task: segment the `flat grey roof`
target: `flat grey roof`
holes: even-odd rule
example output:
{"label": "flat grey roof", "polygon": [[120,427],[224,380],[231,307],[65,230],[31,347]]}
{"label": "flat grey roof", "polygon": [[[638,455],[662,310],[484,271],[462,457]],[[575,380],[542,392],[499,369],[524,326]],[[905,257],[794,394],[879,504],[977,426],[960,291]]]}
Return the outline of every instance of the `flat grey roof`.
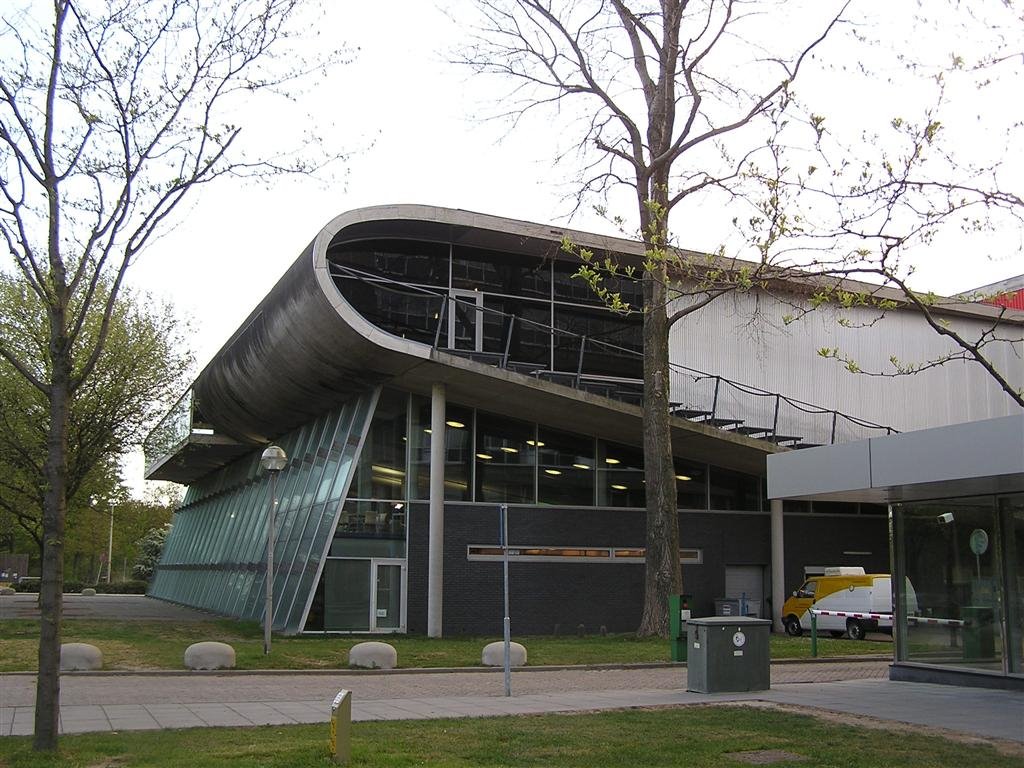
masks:
{"label": "flat grey roof", "polygon": [[810,499],[880,503],[1002,493],[1024,492],[1024,418],[1022,414],[870,439],[844,444],[771,455],[767,457],[768,496],[774,499]]}

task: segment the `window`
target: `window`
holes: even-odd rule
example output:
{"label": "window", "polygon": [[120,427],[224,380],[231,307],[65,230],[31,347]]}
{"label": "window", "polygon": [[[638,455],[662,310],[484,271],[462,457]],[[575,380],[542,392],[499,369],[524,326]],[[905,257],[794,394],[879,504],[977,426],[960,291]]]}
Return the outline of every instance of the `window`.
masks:
{"label": "window", "polygon": [[540,427],[538,434],[537,450],[538,454],[538,500],[540,504],[594,506],[596,468],[594,439]]}
{"label": "window", "polygon": [[[646,548],[640,547],[629,548],[568,546],[517,546],[508,548],[509,560],[514,559],[519,562],[545,562],[558,561],[581,562],[625,563],[643,562]],[[499,545],[468,545],[467,550],[467,559],[471,561],[489,561],[502,560],[504,556],[503,548]],[[690,565],[703,563],[703,552],[699,549],[688,548],[679,550],[681,563]]]}
{"label": "window", "polygon": [[615,443],[599,441],[597,467],[598,505],[613,507],[634,507],[641,508],[645,506],[644,476],[641,452],[637,449]]}
{"label": "window", "polygon": [[478,412],[477,420],[475,456],[476,478],[476,501],[487,502],[530,503],[535,501],[534,484],[537,442],[534,425],[489,414]]}

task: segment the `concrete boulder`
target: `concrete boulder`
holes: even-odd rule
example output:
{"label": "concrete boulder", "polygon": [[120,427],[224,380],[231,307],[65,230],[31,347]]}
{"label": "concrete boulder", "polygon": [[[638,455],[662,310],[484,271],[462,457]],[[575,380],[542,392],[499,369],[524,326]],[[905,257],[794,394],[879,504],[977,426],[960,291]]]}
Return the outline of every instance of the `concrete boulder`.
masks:
{"label": "concrete boulder", "polygon": [[83,596],[95,596],[97,593],[95,589],[90,587],[82,589],[81,594]]}
{"label": "concrete boulder", "polygon": [[187,669],[197,670],[231,669],[235,667],[235,651],[232,646],[219,642],[207,641],[193,644],[188,647],[184,654],[184,664]]}
{"label": "concrete boulder", "polygon": [[61,645],[60,658],[60,671],[91,671],[101,669],[103,665],[102,652],[95,646],[83,643],[67,643]]}
{"label": "concrete boulder", "polygon": [[[504,664],[504,641],[498,641],[490,643],[484,647],[482,654],[482,665],[492,667],[502,667]],[[510,642],[510,666],[514,667],[521,666],[525,666],[527,662],[527,650],[522,644],[515,642]]]}
{"label": "concrete boulder", "polygon": [[351,648],[348,658],[349,666],[370,669],[393,669],[397,667],[397,650],[388,643],[370,641],[359,643]]}

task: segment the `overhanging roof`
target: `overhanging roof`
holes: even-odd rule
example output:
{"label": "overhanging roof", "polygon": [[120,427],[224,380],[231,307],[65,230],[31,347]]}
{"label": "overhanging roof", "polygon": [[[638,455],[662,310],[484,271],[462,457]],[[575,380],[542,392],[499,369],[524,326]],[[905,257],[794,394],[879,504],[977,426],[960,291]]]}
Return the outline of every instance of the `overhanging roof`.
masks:
{"label": "overhanging roof", "polygon": [[[451,400],[512,417],[528,417],[552,427],[640,445],[642,441],[642,411],[638,407],[452,355],[391,334],[371,324],[349,305],[331,278],[327,251],[336,244],[368,238],[394,236],[429,239],[558,258],[563,234],[585,247],[641,256],[641,243],[462,211],[425,206],[401,205],[361,209],[337,216],[316,237],[197,378],[194,385],[195,403],[219,440],[189,438],[149,469],[148,478],[187,483],[313,418],[362,390],[384,383],[428,395],[433,382],[445,382]],[[765,455],[787,449],[676,417],[671,426],[675,453],[741,471],[763,475]]]}
{"label": "overhanging roof", "polygon": [[832,500],[882,503],[1020,492],[1024,492],[1024,413],[1011,416],[960,424],[775,455],[767,457],[769,498]]}

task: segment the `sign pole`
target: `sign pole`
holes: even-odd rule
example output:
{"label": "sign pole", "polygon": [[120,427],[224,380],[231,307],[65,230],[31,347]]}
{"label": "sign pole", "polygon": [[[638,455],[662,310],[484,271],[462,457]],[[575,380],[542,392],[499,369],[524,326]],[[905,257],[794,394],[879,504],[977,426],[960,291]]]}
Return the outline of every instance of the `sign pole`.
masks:
{"label": "sign pole", "polygon": [[503,623],[504,641],[504,690],[506,698],[511,696],[510,647],[509,587],[509,578],[508,505],[503,503],[500,507],[500,535],[503,553],[504,611]]}

